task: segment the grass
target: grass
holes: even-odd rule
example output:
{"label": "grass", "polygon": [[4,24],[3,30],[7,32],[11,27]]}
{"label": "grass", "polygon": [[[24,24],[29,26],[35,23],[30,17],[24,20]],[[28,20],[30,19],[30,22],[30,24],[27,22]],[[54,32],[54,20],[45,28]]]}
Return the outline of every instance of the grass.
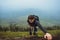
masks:
{"label": "grass", "polygon": [[[29,32],[12,32],[8,31],[6,32],[0,32],[0,37],[24,37],[24,36],[28,37],[29,36]],[[60,30],[48,30],[48,32],[52,34],[54,36],[58,34],[59,32],[60,34]],[[45,34],[41,31],[38,31],[38,36],[43,36]]]}

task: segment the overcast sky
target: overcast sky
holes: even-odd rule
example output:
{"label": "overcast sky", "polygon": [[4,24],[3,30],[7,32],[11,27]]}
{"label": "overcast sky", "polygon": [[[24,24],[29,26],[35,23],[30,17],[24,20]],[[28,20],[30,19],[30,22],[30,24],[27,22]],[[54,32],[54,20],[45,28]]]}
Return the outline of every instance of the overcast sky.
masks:
{"label": "overcast sky", "polygon": [[[4,16],[4,14],[7,14],[7,16],[11,14],[12,15],[12,13],[8,13],[8,14],[4,12],[8,12],[8,11],[21,11],[23,9],[35,8],[35,9],[39,9],[42,10],[44,13],[45,11],[48,12],[48,14],[52,14],[53,13],[54,15],[58,13],[58,16],[60,14],[60,0],[0,0],[0,11],[1,13],[0,14],[1,14],[1,17],[3,15]],[[53,12],[51,13],[51,12]],[[2,14],[1,13],[2,13]],[[39,14],[38,14],[39,15]]]}
{"label": "overcast sky", "polygon": [[32,8],[38,8],[42,10],[56,10],[54,9],[59,10],[60,8],[60,0],[0,0],[0,5],[1,3],[0,7],[1,5],[3,10],[10,9],[19,9]]}

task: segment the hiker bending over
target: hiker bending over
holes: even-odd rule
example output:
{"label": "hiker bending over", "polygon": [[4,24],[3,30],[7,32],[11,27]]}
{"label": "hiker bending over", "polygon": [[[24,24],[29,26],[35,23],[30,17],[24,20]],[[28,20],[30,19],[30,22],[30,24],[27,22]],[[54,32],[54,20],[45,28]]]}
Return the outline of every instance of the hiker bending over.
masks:
{"label": "hiker bending over", "polygon": [[29,14],[28,19],[27,21],[30,27],[30,29],[29,34],[32,35],[32,30],[34,29],[33,35],[37,35],[37,26],[45,33],[44,38],[48,38],[46,39],[51,40],[52,38],[51,34],[48,33],[41,25],[39,21],[39,17],[35,15],[30,15]]}

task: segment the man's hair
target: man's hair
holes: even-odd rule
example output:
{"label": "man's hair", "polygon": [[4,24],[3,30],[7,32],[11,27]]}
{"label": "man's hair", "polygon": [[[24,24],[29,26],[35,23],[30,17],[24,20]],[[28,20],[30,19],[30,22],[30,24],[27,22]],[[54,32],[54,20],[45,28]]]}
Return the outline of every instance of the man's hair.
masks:
{"label": "man's hair", "polygon": [[36,18],[32,15],[30,15],[29,14],[28,19],[34,19]]}

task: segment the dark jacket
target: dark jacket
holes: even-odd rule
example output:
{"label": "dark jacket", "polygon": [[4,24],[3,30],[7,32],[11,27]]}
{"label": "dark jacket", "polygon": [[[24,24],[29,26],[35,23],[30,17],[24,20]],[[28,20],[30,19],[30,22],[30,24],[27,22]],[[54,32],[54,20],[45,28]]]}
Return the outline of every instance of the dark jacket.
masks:
{"label": "dark jacket", "polygon": [[32,23],[31,24],[28,20],[28,23],[29,25],[34,27],[38,26],[44,33],[47,33],[46,29],[43,28],[39,22],[39,21],[36,20]]}

